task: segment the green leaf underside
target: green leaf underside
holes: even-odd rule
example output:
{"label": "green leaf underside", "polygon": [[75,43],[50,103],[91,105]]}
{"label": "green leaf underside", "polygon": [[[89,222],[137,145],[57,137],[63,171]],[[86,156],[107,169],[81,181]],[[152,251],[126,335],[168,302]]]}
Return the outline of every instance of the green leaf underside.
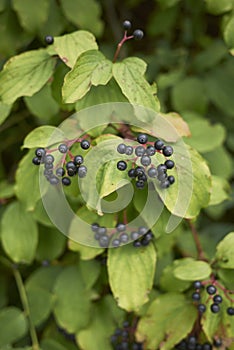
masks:
{"label": "green leaf underside", "polygon": [[83,30],[81,30],[59,37],[55,37],[53,46],[55,51],[59,56],[64,63],[71,68],[74,66],[79,56],[86,51],[98,49],[98,47],[93,34]]}
{"label": "green leaf underside", "polygon": [[[126,59],[119,63],[115,63],[113,66],[113,75],[116,81],[121,89],[123,94],[126,96],[130,103],[144,106],[152,109],[155,111],[159,111],[160,106],[158,101],[152,88],[149,84],[144,77],[146,66],[145,62],[138,58],[134,57],[131,57]],[[146,111],[144,116],[141,109],[141,113],[137,113],[138,111],[136,110],[137,117],[143,121],[148,121],[149,116]]]}
{"label": "green leaf underside", "polygon": [[0,333],[0,344],[1,348],[18,340],[24,336],[26,334],[27,330],[27,322],[25,317],[22,311],[14,307],[9,307],[1,309],[0,314],[0,320],[1,324]]}
{"label": "green leaf underside", "polygon": [[38,233],[37,226],[30,213],[27,213],[19,202],[14,202],[5,210],[2,220],[2,233],[1,238],[3,247],[8,256],[16,263],[31,263],[34,258],[35,253],[38,240]]}
{"label": "green leaf underside", "polygon": [[[187,301],[183,295],[174,293],[167,293],[156,298],[149,307],[146,313],[139,322],[137,329],[137,339],[140,341],[145,341],[147,349],[154,350],[160,346],[160,349],[165,350],[170,350],[191,331],[197,315],[195,307]],[[177,327],[179,323],[180,327]]]}
{"label": "green leaf underside", "polygon": [[0,98],[3,103],[10,104],[14,102],[18,97],[25,96],[31,96],[42,88],[51,76],[56,62],[43,48],[39,50],[31,51],[23,53],[19,55],[15,56],[8,60],[0,74],[1,85],[0,86]]}
{"label": "green leaf underside", "polygon": [[234,232],[232,232],[227,235],[224,238],[217,246],[216,257],[218,260],[218,262],[219,266],[223,268],[234,269]]}
{"label": "green leaf underside", "polygon": [[174,276],[179,279],[185,281],[191,281],[202,280],[208,278],[212,272],[210,267],[209,264],[203,261],[197,261],[191,258],[186,258],[175,261],[175,263]]}
{"label": "green leaf underside", "polygon": [[149,293],[152,287],[156,264],[156,252],[154,246],[150,245],[147,247],[137,249],[130,244],[117,249],[110,249],[108,252],[108,270],[110,285],[113,293],[120,307],[130,311],[136,311],[149,300]]}
{"label": "green leaf underside", "polygon": [[90,50],[83,53],[78,59],[73,68],[65,77],[64,84],[62,90],[63,98],[65,103],[71,103],[75,102],[83,97],[90,89],[93,84],[94,86],[101,85],[106,85],[112,77],[112,63],[104,57],[102,53],[97,50]]}

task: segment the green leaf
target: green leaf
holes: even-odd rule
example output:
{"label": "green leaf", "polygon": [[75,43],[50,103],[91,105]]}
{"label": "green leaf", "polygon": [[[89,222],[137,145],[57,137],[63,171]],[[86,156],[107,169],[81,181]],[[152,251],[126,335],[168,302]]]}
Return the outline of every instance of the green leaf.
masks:
{"label": "green leaf", "polygon": [[112,69],[112,63],[104,57],[102,53],[97,50],[91,50],[83,53],[78,59],[73,68],[65,77],[63,88],[62,90],[63,98],[66,103],[70,103],[75,102],[83,97],[90,89],[93,84],[94,86],[101,85],[106,85],[112,77],[111,67]]}
{"label": "green leaf", "polygon": [[204,158],[206,159],[212,174],[220,177],[225,179],[229,179],[232,174],[232,158],[224,146],[222,146],[210,152],[203,154]]}
{"label": "green leaf", "polygon": [[52,126],[44,125],[46,126],[41,126],[35,129],[29,133],[26,137],[24,141],[23,147],[26,148],[47,147],[52,144],[54,144],[63,141],[65,137],[62,131],[58,128]]}
{"label": "green leaf", "polygon": [[207,9],[208,12],[214,15],[219,15],[221,14],[229,11],[232,10],[233,6],[233,1],[231,0],[221,0],[223,1],[215,0],[205,0],[206,5]]}
{"label": "green leaf", "polygon": [[82,349],[89,350],[103,349],[108,350],[112,350],[112,346],[110,342],[110,337],[113,333],[116,327],[116,324],[120,322],[121,318],[123,321],[123,311],[117,307],[116,303],[110,295],[108,295],[103,298],[99,302],[94,304],[92,308],[92,317],[91,321],[87,327],[83,330],[77,334],[77,340]]}
{"label": "green leaf", "polygon": [[23,28],[27,31],[35,34],[39,32],[45,23],[48,17],[49,5],[49,0],[38,0],[37,3],[37,8],[35,12],[35,8],[32,3],[31,0],[13,0],[12,4],[13,8],[16,12],[19,18],[19,20]]}
{"label": "green leaf", "polygon": [[87,289],[81,273],[77,266],[69,266],[62,271],[57,280],[55,285],[54,292],[56,299],[56,303],[54,308],[54,312],[56,320],[60,326],[64,328],[71,333],[75,333],[86,327],[89,321],[90,317],[90,294]]}
{"label": "green leaf", "polygon": [[53,46],[55,51],[66,65],[71,68],[74,66],[79,56],[83,53],[89,50],[97,50],[98,48],[95,38],[92,34],[86,31],[81,30],[72,33],[64,35],[60,37],[55,37]]}
{"label": "green leaf", "polygon": [[218,261],[219,266],[223,268],[233,269],[234,267],[234,232],[230,232],[232,233],[227,234],[224,238],[217,246],[216,254],[216,258]]}
{"label": "green leaf", "polygon": [[47,338],[45,339],[43,339],[40,344],[42,350],[68,350],[67,348],[58,342],[53,339]]}
{"label": "green leaf", "polygon": [[8,256],[16,263],[26,263],[30,264],[34,258],[37,244],[38,242],[38,235],[37,226],[34,220],[32,219],[31,214],[27,213],[19,202],[15,202],[8,206],[3,215],[2,220],[2,233],[1,238],[3,247]]}
{"label": "green leaf", "polygon": [[149,300],[148,296],[152,287],[156,264],[156,252],[154,246],[150,245],[147,247],[137,249],[131,245],[127,245],[116,249],[109,249],[108,254],[108,270],[110,286],[119,306],[129,311],[136,311]]}
{"label": "green leaf", "polygon": [[[128,99],[130,103],[140,105],[151,108],[155,111],[159,111],[160,106],[158,101],[156,97],[152,87],[149,84],[144,77],[144,75],[146,68],[146,63],[142,60],[135,57],[131,57],[126,59],[119,63],[115,63],[113,66],[113,75],[116,81],[121,89],[123,94]],[[144,116],[141,108],[138,118],[143,121],[148,121],[149,117],[147,111]],[[137,109],[136,112],[137,115]]]}
{"label": "green leaf", "polygon": [[36,253],[36,259],[40,261],[47,260],[53,260],[57,258],[62,254],[65,249],[67,239],[65,235],[64,235],[54,227],[53,228],[49,228],[44,226],[40,226],[39,231],[39,240]]}
{"label": "green leaf", "polygon": [[14,185],[9,183],[7,182],[9,181],[4,180],[2,181],[0,181],[0,198],[9,198],[13,197],[15,193],[14,189]]}
{"label": "green leaf", "polygon": [[2,275],[0,277],[0,308],[2,308],[8,304],[8,282],[6,277]]}
{"label": "green leaf", "polygon": [[63,14],[62,10],[59,3],[55,0],[50,0],[49,3],[49,9],[47,19],[43,26],[40,30],[38,34],[43,40],[47,34],[48,36],[48,33],[53,36],[57,36],[64,32],[65,32],[66,25],[67,23],[66,19]]}
{"label": "green leaf", "polygon": [[232,51],[230,51],[233,56],[234,52],[234,17],[231,17],[226,26],[224,30],[224,39],[226,43],[231,50]]}
{"label": "green leaf", "polygon": [[186,281],[182,281],[182,280],[175,277],[174,271],[176,266],[176,261],[178,260],[175,260],[172,265],[166,266],[165,269],[164,269],[160,279],[160,287],[164,290],[168,292],[182,292],[190,287],[190,282]]}
{"label": "green leaf", "polygon": [[230,269],[219,269],[218,271],[218,275],[222,282],[224,283],[225,287],[229,289],[229,290],[233,290],[234,288],[234,270]]}
{"label": "green leaf", "polygon": [[97,280],[100,273],[100,268],[101,266],[99,262],[95,260],[91,260],[89,261],[80,261],[79,263],[80,271],[87,289],[91,289],[91,288]]}
{"label": "green leaf", "polygon": [[53,301],[53,295],[47,291],[41,288],[35,287],[27,287],[26,290],[30,310],[30,314],[32,321],[36,327],[42,324],[49,316],[52,311]]}
{"label": "green leaf", "polygon": [[97,36],[101,35],[103,28],[103,24],[100,18],[101,16],[101,7],[99,2],[94,0],[86,0],[86,3],[82,0],[61,0],[61,5],[65,15],[69,21],[70,21],[75,25],[84,29],[90,30],[92,32]]}
{"label": "green leaf", "polygon": [[182,0],[156,0],[160,5],[163,8],[169,8],[173,6],[174,6]]}
{"label": "green leaf", "polygon": [[179,279],[185,281],[192,281],[201,280],[205,279],[209,277],[212,271],[208,263],[207,263],[203,261],[197,261],[191,258],[183,258],[185,259],[180,259],[175,262],[174,276]]}
{"label": "green leaf", "polygon": [[145,341],[146,348],[149,350],[154,350],[159,347],[163,350],[170,350],[192,330],[197,314],[195,307],[186,301],[184,295],[173,293],[167,293],[156,298],[149,307],[145,316],[142,317],[138,324],[137,331],[137,337],[138,341]]}
{"label": "green leaf", "polygon": [[187,111],[195,111],[199,113],[204,114],[206,110],[208,105],[208,101],[207,97],[205,93],[203,81],[201,79],[194,77],[187,77],[175,85],[172,91],[172,102],[173,106],[176,110],[180,112]]}
{"label": "green leaf", "polygon": [[16,195],[21,202],[25,205],[26,210],[30,211],[34,210],[37,202],[41,196],[39,185],[39,171],[38,167],[32,164],[32,160],[35,155],[32,149],[25,157],[23,157],[19,164],[16,174],[16,178],[15,191]]}
{"label": "green leaf", "polygon": [[58,277],[62,270],[61,266],[56,265],[58,266],[55,266],[41,267],[33,271],[33,272],[28,278],[25,285],[27,291],[28,290],[29,290],[37,288],[45,290],[49,292],[53,290],[55,283]]}
{"label": "green leaf", "polygon": [[3,123],[10,113],[12,106],[7,104],[5,104],[1,102],[0,103],[0,126]]}
{"label": "green leaf", "polygon": [[209,206],[218,204],[229,198],[228,192],[230,191],[230,187],[228,182],[224,179],[220,177],[213,175],[211,179],[212,179],[211,195],[210,199]]}
{"label": "green leaf", "polygon": [[218,147],[224,142],[226,134],[224,126],[220,124],[216,124],[212,125],[206,120],[194,120],[190,122],[189,121],[189,126],[192,136],[192,137],[185,140],[187,144],[194,148],[199,152],[209,152]]}
{"label": "green leaf", "polygon": [[0,86],[0,98],[3,103],[10,104],[14,102],[18,97],[25,96],[31,96],[42,88],[51,76],[53,72],[54,66],[56,62],[44,49],[40,49],[23,53],[8,60],[0,74],[1,85]]}
{"label": "green leaf", "polygon": [[8,307],[0,310],[0,321],[1,325],[0,332],[0,346],[2,347],[6,345],[10,344],[18,340],[23,337],[26,333],[28,328],[27,323],[25,316],[23,312],[17,308],[13,307]]}
{"label": "green leaf", "polygon": [[94,258],[104,252],[104,248],[88,247],[86,246],[78,243],[72,240],[69,240],[68,243],[68,248],[72,251],[78,252],[80,254],[80,258],[83,260],[90,260]]}
{"label": "green leaf", "polygon": [[55,115],[59,112],[59,107],[57,103],[53,98],[51,92],[51,88],[49,84],[46,84],[41,90],[32,96],[30,97],[25,97],[24,100],[28,108],[31,113],[39,118],[43,121],[47,122]]}

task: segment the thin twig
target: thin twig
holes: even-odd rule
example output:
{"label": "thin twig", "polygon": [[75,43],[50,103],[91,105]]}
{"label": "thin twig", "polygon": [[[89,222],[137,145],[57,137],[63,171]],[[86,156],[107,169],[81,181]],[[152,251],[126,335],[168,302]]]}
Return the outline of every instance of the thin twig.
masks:
{"label": "thin twig", "polygon": [[207,258],[206,258],[201,244],[198,233],[194,224],[188,219],[187,221],[191,230],[191,232],[193,236],[194,241],[196,246],[198,257],[199,260],[208,261]]}

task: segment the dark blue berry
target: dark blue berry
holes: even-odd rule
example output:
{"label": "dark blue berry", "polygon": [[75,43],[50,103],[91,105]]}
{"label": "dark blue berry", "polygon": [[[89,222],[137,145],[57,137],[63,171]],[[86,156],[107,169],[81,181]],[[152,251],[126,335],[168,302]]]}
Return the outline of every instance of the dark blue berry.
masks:
{"label": "dark blue berry", "polygon": [[99,227],[99,224],[97,223],[93,223],[91,226],[91,228],[93,232],[97,232]]}
{"label": "dark blue berry", "polygon": [[126,149],[126,145],[122,143],[118,145],[117,148],[117,152],[121,154],[125,154]]}
{"label": "dark blue berry", "polygon": [[209,343],[204,343],[202,349],[203,350],[212,350],[212,345]]}
{"label": "dark blue berry", "polygon": [[147,166],[151,164],[151,158],[149,156],[145,155],[143,157],[142,155],[140,162],[141,160],[141,164],[144,166]]}
{"label": "dark blue berry", "polygon": [[196,289],[201,289],[202,287],[202,283],[200,281],[196,281],[193,283],[193,287]]}
{"label": "dark blue berry", "polygon": [[175,164],[174,161],[170,160],[166,160],[164,164],[167,168],[167,169],[171,169],[174,168]]}
{"label": "dark blue berry", "polygon": [[199,312],[200,313],[204,313],[206,310],[206,306],[203,304],[199,304],[197,307],[197,308]]}
{"label": "dark blue berry", "polygon": [[220,295],[216,295],[213,297],[213,301],[218,304],[222,303],[223,300],[221,296]]}
{"label": "dark blue berry", "polygon": [[46,37],[45,35],[45,40],[46,44],[50,45],[53,44],[54,40],[53,36],[49,35],[47,35]]}
{"label": "dark blue berry", "polygon": [[141,235],[143,235],[147,233],[149,231],[148,228],[144,227],[145,226],[140,226],[138,229],[138,233]]}
{"label": "dark blue berry", "polygon": [[208,286],[207,286],[206,290],[209,295],[214,295],[215,294],[217,290],[215,286],[211,285],[210,285]]}
{"label": "dark blue berry", "polygon": [[118,170],[122,171],[126,170],[127,166],[127,163],[124,161],[118,161],[117,166]]}
{"label": "dark blue berry", "polygon": [[214,303],[210,306],[210,308],[212,313],[218,313],[220,310],[220,306],[218,304]]}
{"label": "dark blue berry", "polygon": [[65,186],[69,186],[71,184],[71,180],[67,177],[63,177],[65,178],[62,178],[62,184]]}
{"label": "dark blue berry", "polygon": [[234,316],[234,307],[228,307],[227,310],[227,314],[231,316]]}
{"label": "dark blue berry", "polygon": [[51,164],[44,164],[44,168],[47,169],[53,169],[53,163]]}
{"label": "dark blue berry", "polygon": [[116,228],[118,232],[122,232],[126,230],[126,225],[122,223],[118,223],[116,226]]}
{"label": "dark blue berry", "polygon": [[66,144],[60,144],[58,148],[59,152],[64,153],[66,153],[68,150],[68,148]]}
{"label": "dark blue berry", "polygon": [[123,328],[128,328],[130,326],[129,321],[124,321],[123,324]]}
{"label": "dark blue berry", "polygon": [[131,155],[133,152],[133,147],[131,146],[127,146],[125,152],[126,155]]}
{"label": "dark blue berry", "polygon": [[120,241],[123,243],[127,243],[129,241],[129,237],[126,233],[122,233],[119,237]]}
{"label": "dark blue berry", "polygon": [[100,246],[104,248],[107,248],[109,244],[109,237],[107,235],[103,235],[103,237],[102,235],[99,241]]}
{"label": "dark blue berry", "polygon": [[75,156],[73,161],[76,166],[78,166],[82,164],[84,160],[82,156],[81,155],[77,155]]}
{"label": "dark blue berry", "polygon": [[171,176],[167,176],[169,177],[167,178],[170,183],[171,184],[172,184],[176,181],[175,180],[174,176],[170,175]]}
{"label": "dark blue berry", "polygon": [[82,165],[78,168],[78,174],[79,178],[84,178],[87,174],[87,170],[86,166]]}
{"label": "dark blue berry", "polygon": [[131,239],[134,240],[138,239],[140,236],[138,232],[134,231],[135,232],[131,232]]}
{"label": "dark blue berry", "polygon": [[167,170],[167,166],[166,168],[165,164],[159,164],[157,167],[158,174],[159,173],[165,173]]}
{"label": "dark blue berry", "polygon": [[145,154],[145,148],[142,146],[137,146],[135,150],[135,152],[136,156],[141,157]]}
{"label": "dark blue berry", "polygon": [[66,169],[71,169],[75,171],[77,170],[76,166],[73,161],[70,161],[66,163]]}
{"label": "dark blue berry", "polygon": [[82,149],[87,150],[90,146],[90,142],[87,140],[82,140],[80,144]]}
{"label": "dark blue berry", "polygon": [[59,179],[55,176],[51,176],[49,180],[50,184],[55,185],[57,185],[59,183]]}
{"label": "dark blue berry", "polygon": [[135,175],[135,177],[141,176],[145,174],[145,171],[143,167],[139,166],[137,166],[134,171]]}
{"label": "dark blue berry", "polygon": [[119,247],[120,243],[120,240],[118,239],[114,239],[112,242],[112,246],[115,247]]}
{"label": "dark blue berry", "polygon": [[133,32],[133,36],[135,40],[141,40],[143,38],[144,34],[142,30],[138,29],[137,29]]}
{"label": "dark blue berry", "polygon": [[164,156],[166,156],[167,157],[172,155],[173,153],[173,148],[170,146],[164,146],[163,148],[163,152]]}
{"label": "dark blue berry", "polygon": [[217,346],[217,348],[222,346],[222,340],[219,338],[215,339],[214,338],[213,344],[216,348]]}
{"label": "dark blue berry", "polygon": [[135,176],[135,169],[131,169],[128,171],[128,175],[130,178],[134,178]]}
{"label": "dark blue berry", "polygon": [[156,170],[154,167],[150,167],[152,168],[149,168],[147,174],[148,172],[148,176],[152,178],[156,178],[158,174],[157,168]]}
{"label": "dark blue berry", "polygon": [[126,31],[127,30],[131,29],[131,22],[129,20],[125,20],[123,23],[123,27]]}
{"label": "dark blue berry", "polygon": [[140,180],[136,181],[136,187],[140,189],[143,189],[145,185],[145,181],[143,180]]}
{"label": "dark blue berry", "polygon": [[154,146],[156,150],[162,150],[164,146],[164,142],[160,140],[156,140],[158,141],[155,141]]}
{"label": "dark blue berry", "polygon": [[196,292],[195,291],[192,295],[192,296],[193,301],[199,301],[201,298],[200,293]]}
{"label": "dark blue berry", "polygon": [[41,159],[39,157],[35,157],[32,159],[32,163],[35,165],[40,165],[41,163]]}
{"label": "dark blue berry", "polygon": [[35,155],[40,158],[44,157],[46,154],[46,150],[43,148],[37,148],[35,152]]}
{"label": "dark blue berry", "polygon": [[53,155],[49,154],[44,157],[44,162],[47,164],[52,164],[54,162],[54,158]]}
{"label": "dark blue berry", "polygon": [[102,235],[106,234],[107,230],[106,227],[102,226],[100,227],[98,227],[97,232],[101,235]]}
{"label": "dark blue berry", "polygon": [[155,148],[153,146],[149,145],[150,146],[147,146],[146,150],[146,154],[149,156],[153,156],[156,152]]}
{"label": "dark blue berry", "polygon": [[61,168],[57,168],[56,171],[56,175],[60,177],[61,177],[65,175],[65,171],[64,168],[60,167]]}
{"label": "dark blue berry", "polygon": [[[167,178],[167,174],[165,173],[159,173],[157,177],[158,180],[161,181],[165,181]],[[169,180],[168,182],[170,183]]]}
{"label": "dark blue berry", "polygon": [[138,248],[142,246],[140,241],[134,241],[133,244],[134,247]]}
{"label": "dark blue berry", "polygon": [[146,134],[139,134],[137,137],[137,141],[141,144],[146,144],[148,142],[148,138]]}
{"label": "dark blue berry", "polygon": [[67,171],[67,175],[71,177],[75,175],[77,171],[77,170],[72,168],[68,168]]}
{"label": "dark blue berry", "polygon": [[170,184],[171,183],[167,180],[166,180],[162,182],[161,181],[160,187],[163,189],[169,188]]}

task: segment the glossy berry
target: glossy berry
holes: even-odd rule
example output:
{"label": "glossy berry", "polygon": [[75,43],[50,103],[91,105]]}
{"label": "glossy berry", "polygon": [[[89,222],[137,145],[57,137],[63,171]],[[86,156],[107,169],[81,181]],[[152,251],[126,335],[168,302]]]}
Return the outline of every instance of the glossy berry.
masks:
{"label": "glossy berry", "polygon": [[69,186],[71,184],[71,180],[67,177],[63,177],[65,178],[62,178],[62,184],[65,186]]}
{"label": "glossy berry", "polygon": [[100,246],[105,248],[108,247],[109,243],[109,237],[107,235],[103,235],[103,237],[102,235],[99,241]]}
{"label": "glossy berry", "polygon": [[120,242],[125,243],[127,243],[129,240],[129,236],[125,233],[123,233],[119,236]]}
{"label": "glossy berry", "polygon": [[167,180],[163,181],[162,181],[160,185],[161,188],[164,189],[169,188],[170,184],[171,183]]}
{"label": "glossy berry", "polygon": [[102,235],[106,234],[107,230],[106,227],[102,226],[98,228],[97,231],[100,235]]}
{"label": "glossy berry", "polygon": [[40,165],[41,163],[41,159],[39,157],[35,157],[32,159],[32,163],[35,165]]}
{"label": "glossy berry", "polygon": [[87,140],[82,140],[80,144],[82,149],[87,150],[90,146],[90,142]]}
{"label": "glossy berry", "polygon": [[118,161],[117,166],[118,170],[122,171],[126,170],[127,166],[127,163],[124,161]]}
{"label": "glossy berry", "polygon": [[149,177],[156,178],[158,174],[158,172],[155,168],[151,167],[152,168],[148,169],[148,173],[147,171]]}
{"label": "glossy berry", "polygon": [[166,156],[167,157],[172,155],[173,153],[173,148],[170,146],[164,146],[163,148],[163,152],[164,156]]}
{"label": "glossy berry", "polygon": [[128,155],[134,154],[133,153],[133,147],[131,146],[126,146],[125,154]]}
{"label": "glossy berry", "polygon": [[133,231],[131,234],[131,239],[134,240],[138,239],[140,236],[138,232],[137,231]]}
{"label": "glossy berry", "polygon": [[219,304],[222,303],[223,300],[221,296],[219,295],[215,295],[213,298],[214,303],[215,303]]}
{"label": "glossy berry", "polygon": [[158,173],[165,173],[167,171],[167,167],[163,164],[161,164],[157,166],[157,169]]}
{"label": "glossy berry", "polygon": [[93,223],[91,226],[91,228],[93,232],[97,232],[99,227],[99,224],[97,223]]}
{"label": "glossy berry", "polygon": [[162,150],[164,146],[164,144],[162,140],[157,140],[156,142],[155,140],[154,146],[156,150]]}
{"label": "glossy berry", "polygon": [[141,160],[141,164],[144,166],[147,166],[151,164],[151,158],[149,156],[145,155],[143,157],[142,155],[140,162]]}
{"label": "glossy berry", "polygon": [[195,292],[192,294],[192,300],[195,301],[199,301],[201,297],[200,294],[201,293]]}
{"label": "glossy berry", "polygon": [[214,303],[210,306],[210,308],[212,313],[218,313],[220,310],[220,306],[218,304]]}
{"label": "glossy berry", "polygon": [[116,226],[117,231],[120,232],[124,232],[126,229],[126,225],[122,223],[118,223]]}
{"label": "glossy berry", "polygon": [[146,144],[148,140],[148,138],[146,134],[139,134],[137,137],[137,141],[141,144]]}
{"label": "glossy berry", "polygon": [[146,150],[146,154],[149,156],[153,156],[156,152],[155,148],[152,146],[147,146]]}
{"label": "glossy berry", "polygon": [[167,178],[167,174],[165,173],[159,173],[157,177],[159,181],[165,181]]}
{"label": "glossy berry", "polygon": [[71,177],[74,176],[77,172],[77,170],[72,168],[68,168],[67,171],[67,175]]}
{"label": "glossy berry", "polygon": [[140,241],[134,241],[133,244],[134,247],[138,248],[142,246]]}
{"label": "glossy berry", "polygon": [[137,148],[136,146],[135,152],[136,156],[141,157],[145,154],[145,148],[142,146],[138,146]]}
{"label": "glossy berry", "polygon": [[131,22],[129,20],[125,20],[123,23],[123,27],[126,31],[127,30],[131,29]]}
{"label": "glossy berry", "polygon": [[215,286],[211,285],[210,285],[208,286],[207,286],[206,290],[209,295],[214,295],[215,294],[217,290]]}
{"label": "glossy berry", "polygon": [[176,181],[175,180],[174,176],[170,175],[171,176],[167,176],[169,177],[167,178],[170,183],[171,184],[172,184]]}
{"label": "glossy berry", "polygon": [[197,338],[194,336],[189,336],[187,342],[188,340],[188,344],[196,344],[197,342]]}
{"label": "glossy berry", "polygon": [[66,163],[66,169],[71,169],[75,171],[77,170],[76,166],[73,161],[70,161]]}
{"label": "glossy berry", "polygon": [[120,243],[120,240],[118,239],[114,239],[112,242],[112,246],[115,247],[119,247]]}
{"label": "glossy berry", "polygon": [[137,29],[133,32],[133,36],[135,40],[141,40],[143,38],[144,34],[142,30],[138,29]]}
{"label": "glossy berry", "polygon": [[86,166],[82,165],[78,168],[78,174],[79,178],[84,178],[87,174],[87,170]]}
{"label": "glossy berry", "polygon": [[50,184],[53,185],[57,185],[59,183],[59,179],[55,176],[51,176],[49,179]]}
{"label": "glossy berry", "polygon": [[147,176],[144,174],[140,175],[138,175],[138,180],[143,180],[141,181],[147,182]]}
{"label": "glossy berry", "polygon": [[49,35],[47,35],[46,37],[45,35],[45,40],[46,44],[50,45],[53,44],[54,40],[53,36]]}
{"label": "glossy berry", "polygon": [[64,168],[60,167],[61,168],[57,168],[56,171],[56,175],[60,177],[61,177],[65,175],[65,171]]}
{"label": "glossy berry", "polygon": [[45,156],[46,154],[46,150],[43,148],[37,148],[35,151],[35,155],[39,158],[41,158]]}
{"label": "glossy berry", "polygon": [[227,314],[231,316],[234,316],[234,307],[228,307],[227,310]]}
{"label": "glossy berry", "polygon": [[197,307],[197,308],[200,313],[204,313],[206,310],[206,306],[203,304],[199,304]]}
{"label": "glossy berry", "polygon": [[202,283],[200,281],[196,281],[193,283],[193,287],[196,289],[201,289],[202,287]]}
{"label": "glossy berry", "polygon": [[121,154],[125,154],[126,148],[127,146],[125,144],[121,143],[122,144],[119,144],[117,148],[117,152]]}
{"label": "glossy berry", "polygon": [[136,167],[134,171],[135,175],[135,177],[144,175],[145,173],[145,171],[143,167],[139,166],[137,167]]}
{"label": "glossy berry", "polygon": [[52,164],[54,162],[54,158],[53,155],[49,154],[44,157],[44,162],[47,164]]}
{"label": "glossy berry", "polygon": [[77,166],[81,165],[82,164],[84,160],[82,156],[80,155],[76,155],[73,160],[74,164]]}
{"label": "glossy berry", "polygon": [[135,169],[131,169],[128,171],[128,175],[130,178],[134,178],[135,176]]}
{"label": "glossy berry", "polygon": [[170,160],[166,160],[165,163],[164,163],[167,168],[167,169],[171,169],[174,168],[175,164],[174,161]]}
{"label": "glossy berry", "polygon": [[141,226],[138,228],[138,232],[140,235],[144,235],[149,231],[147,227],[143,226]]}
{"label": "glossy berry", "polygon": [[68,148],[66,144],[60,144],[58,148],[59,152],[64,153],[66,153],[68,150]]}
{"label": "glossy berry", "polygon": [[53,169],[53,164],[44,164],[44,168],[47,169]]}
{"label": "glossy berry", "polygon": [[136,181],[136,187],[140,189],[143,189],[145,185],[145,181],[143,180],[140,180]]}

